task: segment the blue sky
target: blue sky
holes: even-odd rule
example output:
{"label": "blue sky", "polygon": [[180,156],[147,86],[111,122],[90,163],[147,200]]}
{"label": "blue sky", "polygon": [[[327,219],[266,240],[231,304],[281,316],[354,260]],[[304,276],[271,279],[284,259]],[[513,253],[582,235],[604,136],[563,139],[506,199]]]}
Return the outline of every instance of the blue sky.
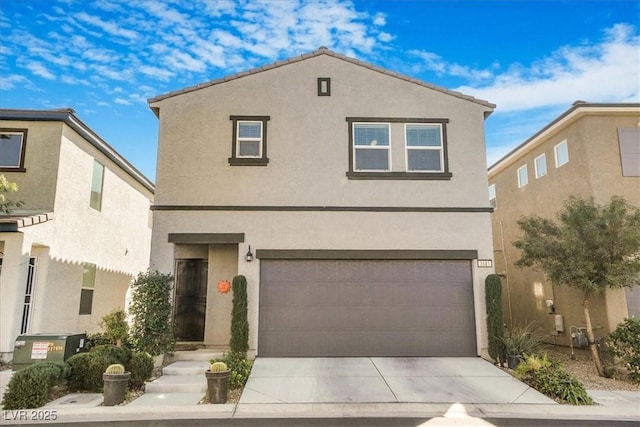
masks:
{"label": "blue sky", "polygon": [[497,109],[485,123],[489,165],[569,108],[576,99],[592,102],[640,102],[640,2],[633,0],[583,1],[493,0],[299,1],[127,0],[0,0],[0,108],[36,109],[72,107],[80,118],[153,181],[155,178],[158,121],[147,105],[147,98],[315,50],[321,46],[436,85],[468,94],[497,104]]}

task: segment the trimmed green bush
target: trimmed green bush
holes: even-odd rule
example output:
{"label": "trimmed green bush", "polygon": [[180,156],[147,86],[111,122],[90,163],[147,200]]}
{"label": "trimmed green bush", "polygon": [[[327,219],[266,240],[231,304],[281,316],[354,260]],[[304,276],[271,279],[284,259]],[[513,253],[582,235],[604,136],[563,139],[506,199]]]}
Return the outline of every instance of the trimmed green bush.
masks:
{"label": "trimmed green bush", "polygon": [[501,293],[502,289],[502,285],[500,277],[495,274],[490,274],[485,281],[485,291],[487,318],[488,342],[488,351],[490,356],[498,363],[503,363],[506,359],[506,351],[504,337],[505,330],[504,325],[502,303]]}
{"label": "trimmed green bush", "polygon": [[128,346],[129,329],[124,310],[120,309],[116,309],[103,317],[99,325],[105,329],[104,334],[109,341],[109,343],[118,346]]}
{"label": "trimmed green bush", "polygon": [[527,356],[524,361],[519,364],[515,371],[515,376],[533,388],[549,397],[562,403],[567,403],[575,405],[591,405],[593,402],[580,381],[566,372],[558,362],[550,359],[549,359],[546,354],[541,357],[535,355]]}
{"label": "trimmed green bush", "polygon": [[171,303],[173,276],[155,271],[140,273],[131,285],[131,303],[129,307],[129,312],[132,317],[132,324],[130,330],[131,339],[134,350],[148,353],[153,356],[161,355],[174,350],[175,340],[172,319],[172,307]]}
{"label": "trimmed green bush", "polygon": [[96,333],[94,334],[88,334],[87,337],[87,348],[90,349],[96,346],[103,345],[108,345],[113,344],[109,338],[105,333]]}
{"label": "trimmed green bush", "polygon": [[629,372],[629,376],[632,380],[640,382],[640,319],[632,317],[624,319],[608,337],[608,348],[615,356],[620,358],[624,363]]}
{"label": "trimmed green bush", "polygon": [[247,282],[246,277],[242,275],[238,275],[233,278],[232,287],[233,295],[231,321],[231,328],[230,349],[232,353],[246,354],[249,347],[249,325],[247,315]]}
{"label": "trimmed green bush", "polygon": [[8,410],[37,408],[42,406],[50,401],[52,392],[54,387],[62,382],[67,376],[69,369],[65,363],[59,362],[42,362],[17,371],[12,377],[7,386],[2,402],[3,409]]}
{"label": "trimmed green bush", "polygon": [[252,366],[252,362],[246,359],[246,353],[241,353],[227,352],[220,358],[211,360],[210,363],[221,362],[225,363],[230,371],[228,385],[229,389],[238,389],[244,386],[250,374]]}
{"label": "trimmed green bush", "polygon": [[110,364],[121,364],[128,368],[132,357],[131,351],[123,347],[118,347],[111,345],[101,345],[93,347],[88,353],[83,353],[72,356],[67,361],[71,369],[69,377],[69,387],[74,390],[88,391],[93,392],[102,392],[103,386],[103,380],[102,375]]}
{"label": "trimmed green bush", "polygon": [[148,353],[138,352],[133,352],[128,369],[131,373],[129,385],[131,389],[140,389],[144,384],[147,379],[151,378],[153,372],[154,364],[153,358]]}

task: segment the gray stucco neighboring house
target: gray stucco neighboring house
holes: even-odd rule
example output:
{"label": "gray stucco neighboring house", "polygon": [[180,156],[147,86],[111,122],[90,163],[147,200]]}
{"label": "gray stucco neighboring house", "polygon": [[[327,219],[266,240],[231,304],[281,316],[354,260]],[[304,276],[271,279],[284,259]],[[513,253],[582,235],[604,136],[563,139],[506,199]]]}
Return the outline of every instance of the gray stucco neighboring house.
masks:
{"label": "gray stucco neighboring house", "polygon": [[175,312],[178,340],[225,348],[229,340],[231,295],[217,293],[216,284],[240,274],[247,276],[251,351],[262,356],[470,356],[485,354],[487,343],[485,327],[484,278],[492,272],[491,208],[488,201],[484,131],[484,119],[495,109],[493,104],[425,83],[321,48],[314,52],[149,99],[149,105],[159,119],[159,143],[151,263],[152,268],[176,274]]}

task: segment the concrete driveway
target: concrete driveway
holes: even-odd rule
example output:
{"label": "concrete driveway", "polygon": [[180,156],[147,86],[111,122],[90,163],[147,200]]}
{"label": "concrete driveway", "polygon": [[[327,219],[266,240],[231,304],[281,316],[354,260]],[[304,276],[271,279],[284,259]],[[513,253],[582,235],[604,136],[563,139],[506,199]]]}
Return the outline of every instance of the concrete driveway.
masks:
{"label": "concrete driveway", "polygon": [[479,358],[371,358],[256,358],[239,403],[392,403],[405,402],[428,403],[485,403],[554,404],[555,402],[484,360]]}

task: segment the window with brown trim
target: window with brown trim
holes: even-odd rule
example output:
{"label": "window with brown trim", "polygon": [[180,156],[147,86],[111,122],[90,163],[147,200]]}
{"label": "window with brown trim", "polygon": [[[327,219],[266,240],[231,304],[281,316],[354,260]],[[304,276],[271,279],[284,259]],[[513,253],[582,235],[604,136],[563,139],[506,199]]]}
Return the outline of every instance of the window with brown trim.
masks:
{"label": "window with brown trim", "polygon": [[230,165],[235,166],[265,166],[268,164],[267,149],[267,123],[271,118],[268,116],[229,116],[232,121],[232,151],[231,156],[228,160]]}
{"label": "window with brown trim", "polygon": [[27,129],[22,129],[2,128],[0,131],[0,171],[5,172],[25,172],[24,161],[27,137]]}
{"label": "window with brown trim", "polygon": [[[447,139],[446,125],[449,119],[429,118],[385,118],[363,117],[347,117],[349,132],[349,162],[347,174],[349,179],[423,180],[450,180],[452,176],[448,164]],[[404,156],[404,162],[395,162],[395,170],[391,159],[393,153]],[[401,131],[405,137],[393,140],[392,135],[398,135]],[[396,167],[399,163],[405,164],[401,170]]]}

